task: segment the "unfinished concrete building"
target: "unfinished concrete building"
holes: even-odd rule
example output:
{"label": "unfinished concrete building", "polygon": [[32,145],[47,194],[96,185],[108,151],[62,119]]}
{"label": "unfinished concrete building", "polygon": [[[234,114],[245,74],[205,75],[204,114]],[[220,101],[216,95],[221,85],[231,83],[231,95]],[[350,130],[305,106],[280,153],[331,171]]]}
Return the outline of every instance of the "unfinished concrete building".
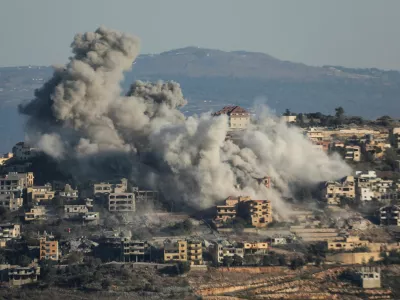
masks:
{"label": "unfinished concrete building", "polygon": [[27,267],[13,266],[8,269],[8,279],[11,286],[20,286],[33,283],[38,281],[38,279],[40,276],[40,267],[36,266],[31,267]]}
{"label": "unfinished concrete building", "polygon": [[108,210],[111,212],[134,212],[136,209],[135,201],[135,197],[134,193],[110,193],[108,196]]}
{"label": "unfinished concrete building", "polygon": [[374,266],[365,266],[358,268],[358,269],[356,273],[356,279],[362,288],[368,289],[373,288],[381,288],[381,271],[380,267]]}
{"label": "unfinished concrete building", "polygon": [[348,176],[337,182],[331,181],[326,182],[324,187],[322,191],[322,197],[325,202],[329,205],[339,205],[342,197],[351,199],[355,199],[355,181],[353,176]]}
{"label": "unfinished concrete building", "polygon": [[222,264],[224,259],[224,257],[228,256],[229,257],[233,257],[236,255],[242,258],[244,257],[244,248],[240,245],[237,243],[231,243],[225,240],[221,240],[223,241],[216,241],[212,243],[209,250],[215,264]]}
{"label": "unfinished concrete building", "polygon": [[251,225],[258,228],[267,227],[272,221],[272,212],[271,201],[267,200],[249,200],[251,201],[240,202],[238,207],[238,211],[241,217],[247,221]]}
{"label": "unfinished concrete building", "polygon": [[128,188],[128,181],[126,178],[122,178],[119,183],[113,183],[105,182],[97,183],[93,185],[93,195],[98,196],[103,194],[116,193],[123,193],[127,192]]}
{"label": "unfinished concrete building", "polygon": [[188,244],[186,240],[170,241],[172,240],[167,239],[164,243],[164,260],[165,262],[170,261],[187,261],[187,244]]}
{"label": "unfinished concrete building", "polygon": [[391,225],[400,226],[400,206],[396,205],[388,205],[388,206],[381,207],[379,211],[380,223],[382,225]]}
{"label": "unfinished concrete building", "polygon": [[46,207],[42,206],[35,206],[32,208],[27,212],[25,212],[25,216],[24,218],[26,222],[36,221],[41,220],[45,220],[47,217],[47,212]]}

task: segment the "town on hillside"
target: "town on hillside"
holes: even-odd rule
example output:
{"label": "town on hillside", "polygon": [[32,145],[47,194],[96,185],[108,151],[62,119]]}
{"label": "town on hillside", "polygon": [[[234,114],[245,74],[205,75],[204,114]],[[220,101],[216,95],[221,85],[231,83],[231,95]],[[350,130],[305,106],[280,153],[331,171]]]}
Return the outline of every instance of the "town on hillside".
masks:
{"label": "town on hillside", "polygon": [[[80,299],[84,299],[84,290],[115,291],[145,291],[149,297],[154,293],[162,294],[165,299],[201,299],[188,297],[193,294],[204,299],[218,299],[211,296],[227,296],[250,299],[333,299],[336,294],[353,299],[399,299],[400,288],[392,289],[400,276],[400,155],[400,122],[385,116],[373,121],[346,115],[344,108],[338,107],[332,116],[319,113],[293,113],[288,110],[276,120],[289,127],[296,127],[304,133],[303,138],[307,140],[319,151],[339,156],[352,168],[345,177],[330,181],[322,181],[314,186],[299,188],[294,195],[284,199],[291,211],[285,218],[279,215],[272,200],[255,198],[250,195],[230,195],[217,201],[214,207],[199,211],[189,211],[166,200],[161,192],[138,185],[129,178],[110,178],[104,181],[79,181],[63,172],[61,165],[27,142],[19,142],[0,158],[0,265],[1,283],[2,287],[56,287],[60,290],[77,287]],[[244,108],[237,106],[227,106],[214,113],[214,117],[224,115],[228,122],[229,132],[225,139],[233,139],[252,123],[252,114]],[[271,191],[277,188],[273,173],[257,178],[259,184]],[[31,290],[32,298],[38,297],[38,290]]]}

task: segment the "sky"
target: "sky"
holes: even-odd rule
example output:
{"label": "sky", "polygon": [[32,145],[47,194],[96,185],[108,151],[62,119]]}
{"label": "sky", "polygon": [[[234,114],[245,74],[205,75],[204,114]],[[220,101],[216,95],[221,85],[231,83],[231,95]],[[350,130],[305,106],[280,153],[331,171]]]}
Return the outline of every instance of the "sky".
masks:
{"label": "sky", "polygon": [[399,36],[400,20],[400,0],[336,0],[332,1],[320,0],[154,0],[0,0],[0,66],[35,65],[48,65],[65,63],[71,54],[69,46],[77,32],[93,31],[101,25],[114,29],[131,33],[141,39],[141,53],[155,53],[188,46],[196,46],[230,51],[237,50],[264,52],[283,60],[305,63],[311,65],[341,65],[351,67],[374,67],[400,70],[400,40]]}

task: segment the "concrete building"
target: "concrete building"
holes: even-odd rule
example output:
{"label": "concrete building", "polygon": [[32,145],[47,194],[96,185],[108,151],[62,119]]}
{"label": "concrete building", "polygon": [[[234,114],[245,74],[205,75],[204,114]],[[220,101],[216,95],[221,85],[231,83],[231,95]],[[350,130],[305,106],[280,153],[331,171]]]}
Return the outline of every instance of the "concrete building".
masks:
{"label": "concrete building", "polygon": [[280,117],[281,120],[288,123],[296,123],[297,119],[297,115],[284,115]]}
{"label": "concrete building", "polygon": [[268,248],[268,243],[266,242],[242,242],[238,244],[244,249],[244,254],[264,254],[267,252]]}
{"label": "concrete building", "polygon": [[12,149],[12,150],[14,157],[18,160],[27,161],[25,160],[30,160],[37,156],[39,153],[38,149],[36,148],[31,147],[30,145],[24,142],[18,142]]}
{"label": "concrete building", "polygon": [[187,244],[188,244],[186,240],[181,240],[175,241],[167,240],[165,241],[164,242],[164,260],[165,262],[172,261],[186,261],[188,260],[187,251]]}
{"label": "concrete building", "polygon": [[8,280],[11,286],[15,286],[16,287],[37,282],[40,275],[40,267],[36,266],[29,267],[11,266],[13,267],[10,266],[8,270]]}
{"label": "concrete building", "polygon": [[43,206],[35,206],[32,208],[27,212],[25,212],[25,221],[28,222],[40,220],[45,220],[47,217],[47,211],[45,207]]}
{"label": "concrete building", "polygon": [[382,225],[389,225],[400,226],[400,206],[396,205],[390,205],[382,207],[379,211],[380,223]]}
{"label": "concrete building", "polygon": [[307,132],[306,130],[306,135],[312,142],[316,142],[323,141],[325,138],[324,131],[317,128],[311,127]]}
{"label": "concrete building", "polygon": [[123,238],[121,242],[121,248],[123,256],[123,261],[131,261],[138,262],[151,261],[151,247],[147,241],[136,240],[132,240],[129,238]]}
{"label": "concrete building", "polygon": [[126,178],[122,178],[119,183],[104,183],[106,182],[98,183],[94,184],[93,189],[93,195],[98,196],[103,194],[116,193],[123,193],[127,192],[128,188],[128,181]]}
{"label": "concrete building", "polygon": [[79,194],[78,190],[73,189],[70,184],[65,184],[64,188],[57,193],[58,197],[65,202],[77,201]]}
{"label": "concrete building", "polygon": [[361,201],[372,201],[375,197],[375,193],[369,188],[360,188],[358,189],[357,198]]}
{"label": "concrete building", "polygon": [[6,175],[0,177],[0,194],[6,194],[10,192],[19,191],[33,186],[34,176],[32,172],[24,173],[19,173],[11,172]]}
{"label": "concrete building", "polygon": [[34,186],[27,188],[27,196],[28,202],[36,204],[40,204],[47,203],[52,200],[55,196],[55,192],[51,190],[53,189],[52,188],[51,184],[47,184],[43,186]]}
{"label": "concrete building", "polygon": [[250,122],[250,113],[245,109],[239,106],[226,106],[220,110],[214,113],[213,116],[227,115],[228,119],[228,125],[230,130],[246,129],[248,125]]}
{"label": "concrete building", "polygon": [[216,216],[214,220],[214,221],[217,226],[218,227],[223,225],[236,217],[237,212],[236,209],[236,205],[219,205],[221,206],[216,206],[217,212]]}
{"label": "concrete building", "polygon": [[108,196],[108,210],[111,212],[133,212],[136,210],[135,199],[134,193],[110,193]]}
{"label": "concrete building", "polygon": [[348,176],[337,182],[332,181],[326,182],[322,193],[323,195],[323,200],[329,205],[339,205],[341,197],[345,197],[351,199],[355,199],[355,181],[353,176]]}
{"label": "concrete building", "polygon": [[7,194],[0,194],[0,206],[12,212],[19,210],[22,206],[23,205],[23,201],[22,192],[21,192],[15,191],[17,192],[10,192]]}
{"label": "concrete building", "polygon": [[349,145],[345,146],[345,156],[344,158],[349,161],[353,161],[358,162],[361,160],[361,147],[356,145]]}
{"label": "concrete building", "polygon": [[362,288],[368,289],[369,288],[381,288],[381,271],[380,267],[376,266],[365,266],[358,268],[358,269],[356,273],[356,279]]}
{"label": "concrete building", "polygon": [[12,240],[15,239],[19,239],[21,235],[21,228],[19,224],[5,223],[7,224],[0,224],[0,248],[2,248],[6,247],[7,242]]}
{"label": "concrete building", "polygon": [[267,227],[272,221],[272,212],[271,201],[267,200],[248,200],[250,201],[241,202],[239,203],[238,210],[240,216],[253,226],[258,228],[263,227]]}
{"label": "concrete building", "polygon": [[350,251],[356,249],[354,248],[367,247],[369,246],[369,241],[363,241],[357,236],[348,236],[345,241],[337,241],[335,240],[331,241],[327,241],[327,244],[328,250],[342,251],[342,250],[346,251]]}
{"label": "concrete building", "polygon": [[87,212],[85,213],[80,215],[81,219],[85,222],[92,223],[98,223],[99,219],[99,212]]}
{"label": "concrete building", "polygon": [[89,211],[86,205],[64,205],[64,213],[67,218],[73,218],[79,216],[79,215],[88,213]]}
{"label": "concrete building", "polygon": [[53,235],[49,235],[45,233],[44,235],[39,238],[40,244],[40,260],[44,259],[49,260],[58,261],[60,257],[59,249],[58,245],[58,241],[56,240],[55,239]]}
{"label": "concrete building", "polygon": [[0,157],[0,166],[4,165],[4,163],[11,159],[12,157],[13,159],[13,153],[7,153],[1,156]]}
{"label": "concrete building", "polygon": [[157,202],[159,198],[159,195],[157,191],[147,190],[138,190],[140,189],[136,187],[135,189],[134,187],[132,192],[133,192],[135,196],[135,200],[137,208],[138,207],[143,206],[147,204],[153,204]]}
{"label": "concrete building", "polygon": [[191,265],[202,265],[203,263],[202,241],[198,239],[187,239],[187,258]]}
{"label": "concrete building", "polygon": [[400,127],[395,127],[397,128],[392,128],[390,132],[390,140],[393,147],[397,149],[400,149]]}
{"label": "concrete building", "polygon": [[233,257],[236,255],[243,258],[244,256],[244,248],[242,248],[239,244],[231,243],[227,241],[223,240],[224,241],[214,241],[210,247],[210,253],[212,257],[215,264],[222,264],[224,259],[224,257],[228,256],[229,257]]}

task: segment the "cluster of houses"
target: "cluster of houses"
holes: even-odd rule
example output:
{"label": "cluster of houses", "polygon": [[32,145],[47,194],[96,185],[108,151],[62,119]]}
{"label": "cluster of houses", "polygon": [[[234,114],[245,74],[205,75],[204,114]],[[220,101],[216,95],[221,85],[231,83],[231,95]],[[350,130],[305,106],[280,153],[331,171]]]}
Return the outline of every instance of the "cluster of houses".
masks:
{"label": "cluster of houses", "polygon": [[383,204],[388,204],[399,199],[400,195],[400,181],[385,179],[378,177],[376,171],[370,171],[364,172],[360,171],[356,171],[354,176],[347,176],[338,181],[329,181],[324,183],[321,199],[329,205],[340,205],[342,199],[356,200],[361,202],[367,202],[375,200],[380,202]]}

